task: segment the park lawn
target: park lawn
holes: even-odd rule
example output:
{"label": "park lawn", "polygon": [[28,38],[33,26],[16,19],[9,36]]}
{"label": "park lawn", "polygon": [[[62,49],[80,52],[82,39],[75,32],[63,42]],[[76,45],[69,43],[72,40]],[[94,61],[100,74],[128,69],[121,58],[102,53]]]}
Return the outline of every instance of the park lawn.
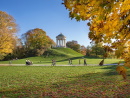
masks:
{"label": "park lawn", "polygon": [[115,97],[116,98],[120,97],[120,98],[124,97],[126,98],[130,97],[130,78],[129,73],[130,75],[130,70],[129,68],[127,74],[127,78],[125,81],[115,70],[116,66],[66,66],[68,67],[62,66],[0,66],[0,93],[0,97],[5,98],[56,98],[64,98],[62,97],[71,98],[88,98],[92,97],[101,98],[106,97],[111,98]]}
{"label": "park lawn", "polygon": [[[87,64],[91,64],[89,65],[93,64],[97,64],[97,66],[102,59],[98,58],[93,58],[82,57],[82,56],[70,58],[58,57],[52,57],[54,56],[46,58],[45,58],[41,56],[42,57],[31,57],[23,59],[13,60],[11,61],[13,65],[14,64],[25,64],[26,59],[28,59],[32,61],[34,65],[35,64],[40,64],[47,65],[51,65],[52,61],[52,59],[55,59],[56,60],[56,64],[59,65],[67,65],[69,61],[69,59],[73,59],[72,60],[73,65],[78,65],[79,63],[79,59],[81,64],[81,66],[84,62],[84,58],[87,60]],[[121,59],[105,59],[104,62],[104,64],[109,64],[118,63],[120,61],[124,61]],[[0,61],[0,64],[9,64],[9,61]]]}

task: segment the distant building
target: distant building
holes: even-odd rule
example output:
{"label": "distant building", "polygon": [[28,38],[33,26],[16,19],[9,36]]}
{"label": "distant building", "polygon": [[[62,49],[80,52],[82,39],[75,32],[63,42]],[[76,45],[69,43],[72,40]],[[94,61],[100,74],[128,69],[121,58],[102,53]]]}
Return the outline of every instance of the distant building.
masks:
{"label": "distant building", "polygon": [[66,49],[66,37],[61,33],[57,36],[56,37],[56,47],[65,47]]}

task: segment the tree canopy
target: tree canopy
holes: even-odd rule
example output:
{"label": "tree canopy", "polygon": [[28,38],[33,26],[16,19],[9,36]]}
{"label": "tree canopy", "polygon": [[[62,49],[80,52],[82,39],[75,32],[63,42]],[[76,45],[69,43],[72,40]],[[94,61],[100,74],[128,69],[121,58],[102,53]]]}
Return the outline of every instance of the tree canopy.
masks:
{"label": "tree canopy", "polygon": [[68,41],[66,44],[66,46],[78,52],[80,52],[80,45],[72,41]]}
{"label": "tree canopy", "polygon": [[41,29],[37,28],[27,31],[24,35],[23,33],[23,37],[26,47],[27,48],[34,49],[38,49],[51,47],[52,44],[55,44],[53,40],[48,36],[47,37],[46,32]]}
{"label": "tree canopy", "polygon": [[17,37],[15,35],[17,31],[18,30],[17,25],[15,22],[15,19],[10,15],[5,12],[1,11],[0,12],[0,55],[3,56],[9,53],[12,53],[13,49],[14,49]]}
{"label": "tree canopy", "polygon": [[122,56],[126,62],[130,62],[130,39],[129,41],[130,37],[130,0],[63,0],[63,3],[65,6],[69,11],[69,15],[72,19],[74,18],[78,21],[83,20],[83,21],[87,20],[90,21],[86,24],[88,25],[90,30],[89,34],[89,38],[97,43],[101,42],[105,43],[111,47],[111,48],[115,49],[115,53],[118,57]]}

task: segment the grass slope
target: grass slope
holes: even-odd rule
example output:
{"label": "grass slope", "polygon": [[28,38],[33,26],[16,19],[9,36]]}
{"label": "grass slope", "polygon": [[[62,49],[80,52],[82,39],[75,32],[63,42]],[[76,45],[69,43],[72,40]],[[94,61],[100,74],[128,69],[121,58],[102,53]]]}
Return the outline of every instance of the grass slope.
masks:
{"label": "grass slope", "polygon": [[[52,66],[48,67],[44,66],[0,66],[0,73],[1,71],[0,78],[0,97],[3,98],[129,98],[130,96],[130,78],[128,75],[127,80],[123,80],[121,76],[116,73],[115,68],[117,66],[72,66],[66,67]],[[130,69],[128,69],[128,74],[130,74]]]}
{"label": "grass slope", "polygon": [[[63,63],[64,64],[68,64],[68,60],[69,58],[73,58],[74,59],[83,57],[83,55],[69,48],[53,48],[55,49],[50,49],[46,52],[45,52],[43,56],[35,57],[30,57],[23,59],[16,60],[12,60],[12,64],[25,64],[25,60],[28,59],[32,61],[33,61],[34,64],[51,64],[51,60],[54,59],[58,62],[59,62],[59,64]],[[0,61],[0,64],[9,64],[9,61]]]}
{"label": "grass slope", "polygon": [[[56,60],[56,64],[59,65],[67,65],[68,63],[68,59],[72,59],[72,63],[75,65],[78,65],[79,63],[79,58],[82,66],[83,62],[84,59],[82,58],[86,58],[87,59],[87,63],[90,64],[97,64],[97,66],[102,59],[92,58],[87,58],[85,57],[81,54],[69,48],[53,48],[55,49],[51,49],[46,52],[45,52],[43,56],[35,57],[31,57],[23,59],[16,60],[12,60],[12,64],[25,64],[25,60],[28,59],[34,62],[32,63],[35,64],[40,64],[47,65],[51,65],[52,61],[52,59],[55,59]],[[119,59],[106,59],[104,63],[105,64],[117,63],[121,60]],[[0,61],[0,64],[9,64],[9,61]]]}

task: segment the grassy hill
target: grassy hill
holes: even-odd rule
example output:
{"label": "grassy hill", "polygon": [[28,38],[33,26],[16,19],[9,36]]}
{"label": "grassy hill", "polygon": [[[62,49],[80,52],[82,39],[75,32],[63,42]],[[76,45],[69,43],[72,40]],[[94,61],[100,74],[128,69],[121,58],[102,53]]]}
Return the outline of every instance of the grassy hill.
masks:
{"label": "grassy hill", "polygon": [[[28,59],[32,61],[33,61],[34,64],[48,64],[46,65],[51,64],[51,60],[54,59],[58,62],[65,61],[64,63],[68,64],[68,59],[72,58],[71,59],[79,58],[83,57],[83,55],[69,48],[52,48],[54,49],[50,49],[43,54],[42,56],[34,57],[30,57],[22,59],[16,60],[14,60],[10,61],[14,64],[25,64],[25,60]],[[7,64],[10,62],[8,61],[0,61],[0,64]],[[61,64],[60,62],[59,64]]]}
{"label": "grassy hill", "polygon": [[[83,62],[84,58],[88,59],[87,60],[87,63],[90,64],[97,64],[97,66],[102,59],[98,58],[88,58],[84,57],[85,56],[69,48],[53,48],[55,49],[50,49],[43,54],[45,55],[34,57],[30,57],[22,59],[17,60],[13,60],[11,61],[13,65],[14,64],[25,64],[25,60],[28,59],[32,61],[34,65],[35,64],[40,64],[47,65],[51,65],[52,61],[52,59],[55,59],[56,61],[56,65],[67,65],[68,63],[68,59],[72,59],[72,60],[73,65],[77,65],[79,64],[79,60],[81,61],[81,65],[83,65]],[[117,63],[121,60],[119,59],[105,59],[104,65],[105,64]],[[0,61],[0,64],[9,64],[9,61]]]}
{"label": "grassy hill", "polygon": [[63,57],[61,58],[65,57],[68,58],[75,57],[79,57],[83,56],[83,55],[69,48],[53,48],[55,49],[51,49],[45,52],[44,55],[45,57],[48,53],[48,56],[55,57]]}

